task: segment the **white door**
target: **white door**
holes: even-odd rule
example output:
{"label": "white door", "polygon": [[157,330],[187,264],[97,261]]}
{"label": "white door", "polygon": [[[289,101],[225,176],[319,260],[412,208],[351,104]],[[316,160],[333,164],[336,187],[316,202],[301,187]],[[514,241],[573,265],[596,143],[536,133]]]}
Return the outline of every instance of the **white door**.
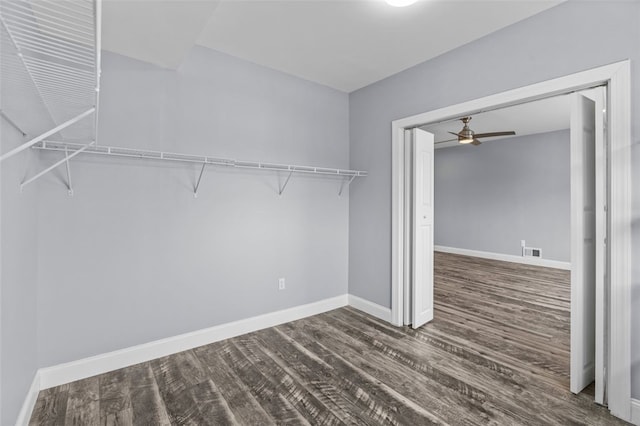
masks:
{"label": "white door", "polygon": [[605,142],[605,92],[604,87],[599,87],[580,93],[594,101],[595,117],[595,208],[595,297],[595,403],[605,404],[605,392],[607,380],[605,374],[608,361],[604,343],[608,337],[608,323],[607,318],[608,292],[606,283],[608,274],[606,251],[607,224],[606,203],[606,187],[607,177]]}
{"label": "white door", "polygon": [[413,170],[413,130],[405,130],[404,161],[405,172],[404,181],[405,186],[404,189],[404,236],[404,251],[407,255],[404,256],[403,274],[404,278],[404,291],[403,295],[404,299],[403,308],[403,324],[408,325],[412,324],[412,262],[413,232],[412,234],[413,224],[413,200],[413,181],[414,177]]}
{"label": "white door", "polygon": [[[604,208],[602,192],[603,188],[599,188],[596,195],[596,182],[602,182],[602,176],[596,176],[596,173],[603,173],[602,164],[602,137],[596,138],[596,102],[576,92],[572,97],[571,126],[571,216],[572,236],[571,259],[571,349],[570,388],[571,392],[578,393],[595,380],[596,356],[596,289],[604,289],[604,277],[603,264],[604,254],[602,244],[596,244],[596,236],[600,237],[604,236]],[[596,151],[596,139],[599,139],[600,150]],[[602,360],[602,352],[598,360]],[[597,319],[602,322],[602,316]]]}
{"label": "white door", "polygon": [[412,327],[417,328],[433,319],[433,259],[434,255],[433,238],[433,216],[434,154],[434,135],[419,129],[412,129],[413,149],[413,180],[412,233],[413,238],[412,247],[411,311]]}

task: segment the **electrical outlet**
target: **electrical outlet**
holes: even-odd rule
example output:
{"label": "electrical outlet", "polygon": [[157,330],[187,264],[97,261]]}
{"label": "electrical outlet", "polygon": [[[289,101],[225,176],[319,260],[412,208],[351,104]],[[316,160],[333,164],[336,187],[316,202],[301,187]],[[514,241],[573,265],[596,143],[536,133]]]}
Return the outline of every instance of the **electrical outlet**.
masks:
{"label": "electrical outlet", "polygon": [[279,290],[284,290],[286,288],[285,285],[285,278],[280,278],[278,281],[278,286]]}

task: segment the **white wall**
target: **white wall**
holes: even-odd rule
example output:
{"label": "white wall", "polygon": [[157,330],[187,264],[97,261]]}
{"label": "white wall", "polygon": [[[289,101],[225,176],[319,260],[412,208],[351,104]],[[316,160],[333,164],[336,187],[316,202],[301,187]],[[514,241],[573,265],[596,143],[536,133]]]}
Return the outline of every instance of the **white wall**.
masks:
{"label": "white wall", "polygon": [[[632,117],[636,117],[640,100],[640,1],[569,1],[525,20],[350,94],[350,154],[352,167],[369,171],[369,176],[353,185],[350,200],[349,293],[388,307],[391,303],[391,121],[409,116],[623,60],[630,59],[632,63]],[[632,314],[632,395],[640,399],[640,262],[634,262]],[[640,259],[640,185],[633,185],[633,259]],[[632,120],[632,139],[636,144],[632,151],[633,182],[640,182],[640,150],[637,145],[640,134],[640,120]]]}
{"label": "white wall", "polygon": [[[38,198],[39,256],[38,329],[40,366],[48,366],[346,293],[348,250],[348,191],[338,198],[339,180],[314,176],[293,176],[281,198],[276,189],[286,176],[272,172],[210,168],[205,171],[197,200],[193,196],[193,187],[201,166],[159,163],[129,159],[80,157],[71,164],[76,196],[67,197],[61,172],[44,178]],[[103,59],[99,144],[143,148],[243,159],[347,168],[348,164],[348,95],[203,48],[194,48],[178,71],[171,71],[106,52]],[[287,290],[278,291],[278,277],[286,277]]]}
{"label": "white wall", "polygon": [[542,249],[542,258],[570,263],[570,171],[569,130],[564,130],[483,142],[481,146],[457,146],[435,150],[434,165],[435,206],[434,235],[435,245],[520,256],[521,252],[520,240],[525,239],[528,246]]}

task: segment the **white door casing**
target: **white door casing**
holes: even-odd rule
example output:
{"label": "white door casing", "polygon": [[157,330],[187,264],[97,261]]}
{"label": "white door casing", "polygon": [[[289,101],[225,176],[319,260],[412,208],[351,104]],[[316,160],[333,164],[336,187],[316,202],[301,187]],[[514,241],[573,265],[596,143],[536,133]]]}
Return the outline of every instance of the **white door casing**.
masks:
{"label": "white door casing", "polygon": [[434,135],[420,129],[412,129],[413,155],[412,161],[413,169],[413,187],[412,230],[411,234],[413,238],[412,247],[412,261],[411,310],[412,328],[418,328],[433,319],[433,300],[434,296],[433,279],[433,261],[434,253],[433,232],[434,206],[433,202],[434,172]]}

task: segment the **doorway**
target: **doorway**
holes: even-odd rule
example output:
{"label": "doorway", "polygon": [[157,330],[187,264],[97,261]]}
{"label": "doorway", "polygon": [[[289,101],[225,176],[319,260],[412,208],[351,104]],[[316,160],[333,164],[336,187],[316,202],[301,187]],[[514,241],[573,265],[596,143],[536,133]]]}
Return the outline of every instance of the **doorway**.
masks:
{"label": "doorway", "polygon": [[[410,130],[421,126],[491,109],[495,109],[597,86],[605,85],[608,91],[607,114],[609,125],[607,132],[611,144],[607,149],[611,173],[605,196],[609,199],[610,235],[605,255],[611,260],[611,298],[605,302],[610,309],[609,328],[611,332],[601,344],[608,346],[610,355],[607,361],[611,382],[608,393],[609,407],[614,415],[626,419],[630,417],[630,363],[628,348],[630,338],[629,309],[630,264],[629,259],[629,233],[630,225],[628,209],[629,171],[630,122],[629,109],[629,62],[622,62],[476,100],[394,121],[392,126],[393,174],[393,234],[392,320],[397,325],[402,325],[404,318],[404,285],[407,275],[404,261],[406,242],[404,237],[406,214],[404,210],[405,200],[405,140]],[[600,304],[601,316],[607,307]]]}
{"label": "doorway", "polygon": [[[434,304],[446,309],[435,296],[465,299],[477,289],[464,285],[464,294],[451,286],[448,293],[436,286],[450,281],[440,273],[439,283],[426,274],[431,270],[443,272],[440,264],[421,250],[430,241],[422,241],[423,226],[410,219],[434,216],[429,224],[433,229],[434,250],[531,265],[558,267],[568,269],[549,279],[547,272],[533,268],[514,268],[509,274],[518,284],[517,288],[504,281],[501,274],[493,274],[495,287],[487,286],[476,294],[478,306],[491,305],[496,316],[504,309],[495,299],[502,299],[505,304],[517,299],[521,301],[512,305],[513,314],[502,316],[506,328],[514,332],[504,334],[507,339],[516,338],[544,317],[557,317],[557,322],[547,320],[540,332],[551,337],[548,350],[557,353],[557,359],[549,360],[552,369],[571,381],[565,385],[576,394],[595,381],[595,402],[605,404],[604,346],[594,344],[604,341],[605,315],[596,315],[596,302],[606,300],[605,286],[606,264],[605,260],[606,212],[603,194],[606,186],[603,115],[604,95],[602,87],[480,113],[457,120],[415,128],[404,143],[415,144],[406,150],[411,185],[406,198],[409,214],[407,238],[418,251],[408,251],[406,268],[415,267],[408,283],[411,288],[417,278],[425,290],[417,292],[421,300],[413,300],[412,291],[405,291],[405,325],[419,326],[432,319]],[[433,164],[425,164],[410,157],[421,154],[419,145],[431,137],[422,131],[433,134],[435,150]],[[463,280],[487,284],[482,270],[469,270]],[[421,197],[432,192],[419,188],[434,180],[434,196],[425,202]],[[414,305],[428,314],[428,318],[412,317]],[[473,143],[458,142],[462,124],[464,136],[472,135]],[[534,274],[547,284],[538,287],[535,277],[527,282],[527,274]],[[460,272],[473,260],[458,258]],[[455,263],[455,258],[438,255],[444,263]],[[535,288],[533,298],[519,286]],[[496,265],[487,264],[487,274],[500,268]],[[431,302],[424,296],[425,292],[435,295]],[[538,317],[524,315],[531,311],[538,312]],[[537,297],[543,299],[555,295],[539,305]],[[567,331],[557,335],[555,327]],[[546,351],[541,351],[538,357],[546,358]],[[487,312],[485,320],[491,322],[491,314]],[[416,207],[426,206],[421,214]],[[496,321],[496,329],[504,326]],[[520,328],[511,326],[520,322]]]}

